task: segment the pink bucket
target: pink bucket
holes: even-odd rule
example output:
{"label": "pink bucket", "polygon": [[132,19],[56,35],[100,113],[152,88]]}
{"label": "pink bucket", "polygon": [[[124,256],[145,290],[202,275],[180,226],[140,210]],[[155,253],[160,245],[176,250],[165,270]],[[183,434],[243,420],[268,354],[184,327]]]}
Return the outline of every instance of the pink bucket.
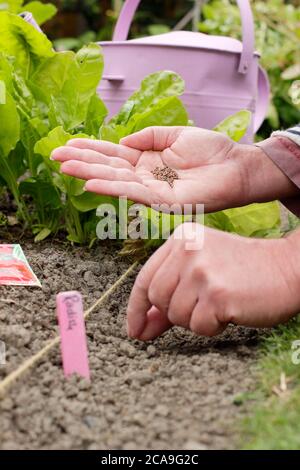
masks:
{"label": "pink bucket", "polygon": [[255,134],[263,122],[268,109],[270,89],[267,75],[259,65],[259,54],[255,52],[255,35],[252,11],[248,0],[237,0],[241,14],[243,30],[243,42],[231,38],[184,31],[172,32],[156,36],[132,40],[127,40],[129,30],[140,0],[126,0],[114,33],[113,41],[100,43],[104,50],[105,64],[104,75],[99,87],[99,93],[107,106],[111,115],[116,114],[122,105],[139,86],[146,75],[162,70],[171,70],[181,75],[186,83],[186,91],[182,98],[191,118],[197,126],[211,129],[228,116],[245,108],[253,113],[253,119],[244,142],[252,143]]}

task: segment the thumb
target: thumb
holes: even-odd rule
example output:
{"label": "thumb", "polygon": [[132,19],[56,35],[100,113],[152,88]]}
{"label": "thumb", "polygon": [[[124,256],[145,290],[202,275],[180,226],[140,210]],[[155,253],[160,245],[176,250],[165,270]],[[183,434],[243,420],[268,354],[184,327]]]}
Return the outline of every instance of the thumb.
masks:
{"label": "thumb", "polygon": [[124,138],[120,141],[121,144],[141,151],[153,150],[154,151],[162,151],[167,148],[174,144],[177,139],[182,131],[183,131],[184,127],[149,127],[141,131],[131,135]]}

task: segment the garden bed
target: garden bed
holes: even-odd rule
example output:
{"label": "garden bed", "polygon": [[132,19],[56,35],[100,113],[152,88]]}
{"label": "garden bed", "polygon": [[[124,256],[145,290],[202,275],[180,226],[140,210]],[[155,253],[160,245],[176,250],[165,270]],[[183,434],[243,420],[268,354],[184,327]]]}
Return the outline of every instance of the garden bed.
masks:
{"label": "garden bed", "polygon": [[[59,347],[55,348],[36,365],[7,389],[0,402],[0,449],[126,449],[231,448],[238,445],[238,432],[235,427],[237,418],[246,412],[246,405],[236,406],[236,396],[252,389],[255,380],[251,374],[251,367],[255,360],[257,334],[255,330],[231,327],[226,334],[214,339],[198,338],[179,329],[170,332],[150,345],[127,340],[125,328],[125,310],[134,275],[131,275],[108,300],[91,314],[87,321],[87,328],[92,384],[76,377],[66,380],[63,375]],[[74,248],[62,242],[44,242],[38,245],[23,239],[20,241],[31,264],[42,283],[42,289],[1,288],[0,336],[7,346],[7,366],[0,368],[1,380],[44,347],[50,339],[57,335],[57,324],[55,312],[55,296],[59,291],[77,289],[84,295],[85,307],[90,306],[125,273],[131,263],[118,257],[115,245],[102,245],[89,250]],[[11,242],[10,236],[6,236],[1,242]]]}

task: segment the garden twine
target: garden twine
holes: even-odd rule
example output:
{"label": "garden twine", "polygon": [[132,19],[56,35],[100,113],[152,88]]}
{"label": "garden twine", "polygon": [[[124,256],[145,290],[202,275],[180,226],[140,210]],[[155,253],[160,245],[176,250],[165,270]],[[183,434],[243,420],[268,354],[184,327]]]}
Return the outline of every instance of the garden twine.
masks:
{"label": "garden twine", "polygon": [[[37,353],[31,357],[22,364],[14,371],[7,376],[0,384],[0,399],[2,399],[6,390],[15,382],[25,373],[31,368],[35,366],[47,353],[60,344],[60,337],[58,334],[55,338],[48,342],[49,343]],[[84,318],[87,319],[94,310],[105,302],[111,294],[115,292],[118,288],[134,271],[138,267],[140,259],[131,265],[126,272],[122,274],[118,280],[94,303],[91,307],[84,312]]]}

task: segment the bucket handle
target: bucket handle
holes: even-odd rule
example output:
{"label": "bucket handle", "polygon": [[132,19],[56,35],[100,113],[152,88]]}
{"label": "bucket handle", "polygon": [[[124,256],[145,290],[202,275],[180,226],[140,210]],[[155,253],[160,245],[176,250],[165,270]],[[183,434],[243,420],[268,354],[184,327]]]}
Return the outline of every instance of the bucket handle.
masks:
{"label": "bucket handle", "polygon": [[[242,52],[238,72],[245,75],[248,71],[253,60],[255,45],[255,33],[253,16],[249,0],[236,0],[241,14],[243,34],[243,50]],[[141,0],[126,0],[119,17],[113,36],[113,41],[126,41],[128,37],[133,19]]]}

